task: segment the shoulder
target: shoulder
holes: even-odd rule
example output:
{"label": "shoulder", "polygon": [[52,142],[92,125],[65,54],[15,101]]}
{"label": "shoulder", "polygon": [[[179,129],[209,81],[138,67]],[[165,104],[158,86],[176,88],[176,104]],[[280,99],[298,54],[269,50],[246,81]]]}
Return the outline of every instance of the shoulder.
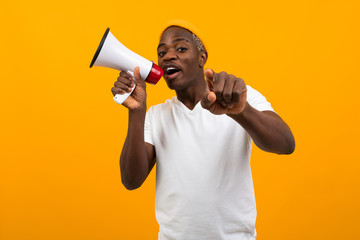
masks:
{"label": "shoulder", "polygon": [[176,103],[175,97],[171,98],[173,99],[168,99],[163,103],[158,104],[154,105],[149,108],[148,113],[152,114],[157,113],[159,113],[167,110],[168,109],[172,108]]}
{"label": "shoulder", "polygon": [[251,87],[252,86],[247,85],[247,102],[253,107],[259,111],[274,111],[271,105],[263,95],[258,91]]}
{"label": "shoulder", "polygon": [[257,95],[261,95],[262,97],[262,94],[261,93],[250,86],[248,85],[246,85],[247,89],[247,94],[249,98],[249,96],[252,97],[256,97]]}
{"label": "shoulder", "polygon": [[250,86],[248,85],[246,85],[247,89],[247,100],[251,105],[251,102],[258,101],[256,100],[261,99],[263,100],[265,98],[261,93]]}

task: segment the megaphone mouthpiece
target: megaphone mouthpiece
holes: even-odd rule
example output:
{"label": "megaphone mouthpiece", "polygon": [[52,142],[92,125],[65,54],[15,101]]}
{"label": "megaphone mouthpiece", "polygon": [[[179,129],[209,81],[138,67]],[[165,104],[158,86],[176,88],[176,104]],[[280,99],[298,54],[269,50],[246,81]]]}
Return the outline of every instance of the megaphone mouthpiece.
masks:
{"label": "megaphone mouthpiece", "polygon": [[150,72],[148,76],[145,80],[145,82],[152,84],[156,84],[160,79],[163,75],[163,69],[161,69],[158,65],[157,66],[154,62]]}

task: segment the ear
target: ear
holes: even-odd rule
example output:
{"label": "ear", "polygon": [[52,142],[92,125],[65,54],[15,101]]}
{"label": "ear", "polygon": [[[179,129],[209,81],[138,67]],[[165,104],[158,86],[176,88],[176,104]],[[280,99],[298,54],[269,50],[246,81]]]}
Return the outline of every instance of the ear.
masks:
{"label": "ear", "polygon": [[202,68],[203,68],[206,62],[208,57],[208,53],[205,51],[201,52],[200,51],[199,58],[200,56],[199,63],[199,67]]}

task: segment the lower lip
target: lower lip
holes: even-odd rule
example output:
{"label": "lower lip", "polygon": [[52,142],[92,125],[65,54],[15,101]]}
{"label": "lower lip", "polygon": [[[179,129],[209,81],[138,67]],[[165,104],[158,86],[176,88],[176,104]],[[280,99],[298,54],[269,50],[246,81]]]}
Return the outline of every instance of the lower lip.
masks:
{"label": "lower lip", "polygon": [[178,71],[180,72],[177,72],[173,74],[169,75],[165,74],[166,79],[168,80],[172,80],[176,78],[180,73],[182,71]]}

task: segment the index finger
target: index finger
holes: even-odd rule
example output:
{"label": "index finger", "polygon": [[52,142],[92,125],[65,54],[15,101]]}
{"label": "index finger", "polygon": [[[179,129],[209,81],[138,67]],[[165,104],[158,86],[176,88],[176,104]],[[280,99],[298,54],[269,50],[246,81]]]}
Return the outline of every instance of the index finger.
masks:
{"label": "index finger", "polygon": [[129,79],[133,78],[132,77],[130,74],[125,71],[121,71],[119,75],[119,76]]}
{"label": "index finger", "polygon": [[215,72],[212,69],[208,68],[206,70],[205,68],[204,74],[206,78],[206,81],[210,90],[212,91],[213,89],[215,76]]}
{"label": "index finger", "polygon": [[212,81],[212,82],[214,81],[214,77],[215,73],[212,69],[208,68],[206,69],[205,69],[204,73],[206,77],[206,78],[208,81]]}

